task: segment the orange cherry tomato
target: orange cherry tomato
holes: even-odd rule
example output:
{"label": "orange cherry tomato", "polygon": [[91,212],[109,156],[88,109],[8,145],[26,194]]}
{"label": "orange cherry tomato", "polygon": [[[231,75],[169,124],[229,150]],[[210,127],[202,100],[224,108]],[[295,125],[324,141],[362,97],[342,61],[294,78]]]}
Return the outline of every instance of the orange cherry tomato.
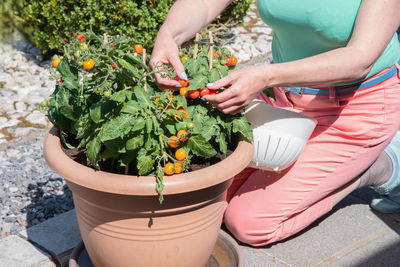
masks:
{"label": "orange cherry tomato", "polygon": [[178,80],[181,86],[183,87],[187,87],[189,85],[189,81],[183,80],[184,79],[180,79]]}
{"label": "orange cherry tomato", "polygon": [[237,64],[238,59],[234,56],[231,56],[230,58],[231,62],[231,66],[232,64],[233,66]]}
{"label": "orange cherry tomato", "polygon": [[175,153],[175,157],[177,160],[182,161],[186,158],[187,154],[185,150],[182,148],[178,149]]}
{"label": "orange cherry tomato", "polygon": [[76,35],[75,39],[79,39],[79,41],[83,42],[81,43],[85,42],[85,37],[86,36],[82,35],[82,33],[78,33],[80,34]]}
{"label": "orange cherry tomato", "polygon": [[187,135],[187,131],[185,130],[179,130],[177,134],[177,136],[179,139],[179,141],[184,142],[188,139],[186,135]]}
{"label": "orange cherry tomato", "polygon": [[133,47],[135,48],[135,52],[138,54],[141,54],[143,51],[143,46],[141,44],[137,44]]}
{"label": "orange cherry tomato", "polygon": [[164,167],[164,173],[168,175],[172,175],[174,172],[174,164],[172,163],[167,163]]}
{"label": "orange cherry tomato", "polygon": [[205,88],[201,89],[199,95],[202,97],[209,94],[210,91],[209,90],[207,87],[203,87]]}
{"label": "orange cherry tomato", "polygon": [[52,62],[52,66],[55,68],[58,66],[61,61],[61,59],[57,57],[55,58],[54,58]]}
{"label": "orange cherry tomato", "polygon": [[93,59],[89,59],[89,60],[83,62],[83,67],[87,70],[91,70],[94,66],[95,63]]}
{"label": "orange cherry tomato", "polygon": [[155,99],[155,103],[158,103],[160,99],[160,97],[158,97]]}
{"label": "orange cherry tomato", "polygon": [[174,165],[174,173],[177,174],[181,173],[182,171],[182,165],[183,167],[182,163],[178,162],[177,161]]}
{"label": "orange cherry tomato", "polygon": [[179,142],[179,138],[176,136],[171,136],[169,139],[169,146],[172,148],[176,148],[178,146]]}
{"label": "orange cherry tomato", "polygon": [[189,91],[188,94],[191,99],[195,99],[199,97],[199,90],[192,90],[194,91]]}
{"label": "orange cherry tomato", "polygon": [[213,56],[214,56],[218,58],[220,58],[219,54],[215,51],[213,51]]}
{"label": "orange cherry tomato", "polygon": [[186,87],[182,87],[180,90],[180,95],[186,97],[188,96],[188,91]]}
{"label": "orange cherry tomato", "polygon": [[184,113],[185,114],[184,118],[190,118],[190,117],[186,110],[184,109],[178,109],[178,111]]}

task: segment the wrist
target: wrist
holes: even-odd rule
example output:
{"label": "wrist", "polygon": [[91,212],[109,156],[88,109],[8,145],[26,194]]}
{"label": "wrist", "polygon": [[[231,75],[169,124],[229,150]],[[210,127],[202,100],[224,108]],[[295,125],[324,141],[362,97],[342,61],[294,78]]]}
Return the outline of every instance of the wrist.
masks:
{"label": "wrist", "polygon": [[270,87],[274,87],[278,84],[276,80],[275,79],[276,76],[274,74],[274,68],[271,67],[271,64],[264,64],[266,65],[256,66],[257,70],[256,72],[263,87],[264,88]]}

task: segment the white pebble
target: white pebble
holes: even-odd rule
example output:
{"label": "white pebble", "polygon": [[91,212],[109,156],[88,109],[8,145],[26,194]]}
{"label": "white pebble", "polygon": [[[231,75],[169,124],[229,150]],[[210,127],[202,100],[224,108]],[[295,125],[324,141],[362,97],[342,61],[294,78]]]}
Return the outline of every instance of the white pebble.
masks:
{"label": "white pebble", "polygon": [[25,118],[29,123],[45,126],[47,126],[47,120],[45,114],[43,112],[36,110],[29,115]]}

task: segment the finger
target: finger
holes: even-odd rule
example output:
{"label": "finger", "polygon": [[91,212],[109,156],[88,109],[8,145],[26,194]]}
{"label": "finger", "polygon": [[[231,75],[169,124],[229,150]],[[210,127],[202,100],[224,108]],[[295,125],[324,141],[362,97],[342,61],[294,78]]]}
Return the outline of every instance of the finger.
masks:
{"label": "finger", "polygon": [[155,76],[156,80],[158,84],[163,86],[174,87],[176,89],[180,86],[179,82],[175,80],[171,79],[167,77],[166,78],[161,76],[160,73],[156,73]]}
{"label": "finger", "polygon": [[233,114],[231,115],[241,112],[243,110],[244,106],[240,105],[238,106],[231,106],[227,108],[220,110],[225,114]]}
{"label": "finger", "polygon": [[210,102],[216,105],[217,105],[230,99],[235,97],[235,95],[233,95],[231,90],[229,89],[227,89],[222,92],[218,94],[212,95],[205,95],[204,98],[205,99]]}
{"label": "finger", "polygon": [[176,56],[173,56],[169,58],[169,61],[172,66],[173,67],[175,72],[181,79],[188,80],[187,74],[186,73],[184,69],[184,67],[180,59]]}
{"label": "finger", "polygon": [[206,84],[208,85],[206,86],[210,89],[216,90],[222,88],[222,87],[226,87],[232,84],[233,78],[235,77],[231,77],[234,75],[228,75],[218,80],[213,83]]}
{"label": "finger", "polygon": [[173,86],[180,87],[179,81],[163,76],[163,68],[165,64],[169,64],[168,61],[164,60],[162,61],[158,61],[157,63],[153,63],[153,69],[155,69],[159,72],[156,72],[154,75],[158,84],[165,86]]}

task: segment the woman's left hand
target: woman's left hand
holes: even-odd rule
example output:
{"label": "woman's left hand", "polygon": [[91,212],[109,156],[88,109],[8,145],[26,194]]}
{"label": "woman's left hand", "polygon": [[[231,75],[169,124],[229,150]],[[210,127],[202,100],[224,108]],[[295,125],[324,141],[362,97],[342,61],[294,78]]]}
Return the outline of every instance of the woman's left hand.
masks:
{"label": "woman's left hand", "polygon": [[226,88],[223,92],[215,95],[207,95],[202,98],[208,101],[225,114],[234,114],[241,111],[244,108],[254,99],[258,96],[259,92],[268,86],[267,81],[268,81],[264,66],[256,66],[238,70],[230,73],[230,74],[208,86],[206,86],[210,89],[216,90],[223,87]]}

